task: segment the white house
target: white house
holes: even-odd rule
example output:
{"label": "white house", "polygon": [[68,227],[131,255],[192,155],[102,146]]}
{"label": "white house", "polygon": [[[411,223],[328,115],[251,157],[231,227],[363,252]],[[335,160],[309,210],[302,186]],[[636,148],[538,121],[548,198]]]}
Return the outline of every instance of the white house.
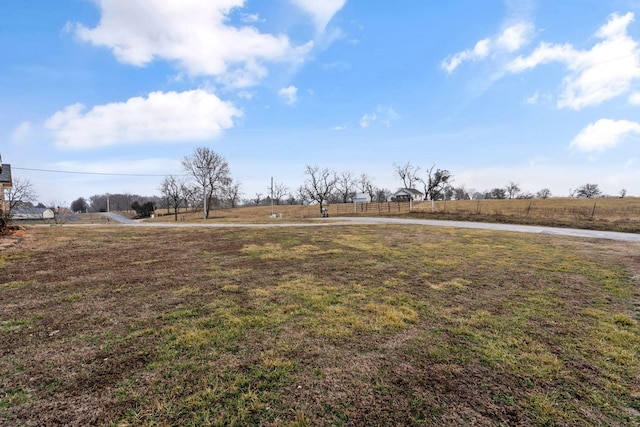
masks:
{"label": "white house", "polygon": [[366,193],[357,193],[353,199],[353,203],[370,203],[371,201],[371,197]]}
{"label": "white house", "polygon": [[394,201],[423,201],[425,197],[423,193],[415,189],[411,188],[401,188],[393,194],[391,200]]}
{"label": "white house", "polygon": [[54,219],[55,215],[54,211],[49,208],[17,208],[12,211],[12,220],[41,220]]}

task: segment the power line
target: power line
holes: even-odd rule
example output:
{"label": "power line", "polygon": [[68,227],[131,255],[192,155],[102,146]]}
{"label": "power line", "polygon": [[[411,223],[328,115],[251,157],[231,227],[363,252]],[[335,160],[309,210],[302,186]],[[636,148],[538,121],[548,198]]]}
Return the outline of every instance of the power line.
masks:
{"label": "power line", "polygon": [[[11,166],[13,170],[20,170],[53,173],[68,174],[89,175],[112,176],[140,177],[165,177],[172,174],[145,174],[123,173],[114,173],[92,172],[73,171],[63,170],[55,170],[45,169],[29,168]],[[186,176],[181,174],[180,176]]]}

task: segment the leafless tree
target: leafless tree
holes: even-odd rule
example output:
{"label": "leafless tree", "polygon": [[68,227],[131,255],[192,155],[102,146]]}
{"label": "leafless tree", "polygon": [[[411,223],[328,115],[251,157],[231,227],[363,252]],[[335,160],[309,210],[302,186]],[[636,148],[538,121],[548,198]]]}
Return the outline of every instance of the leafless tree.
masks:
{"label": "leafless tree", "polygon": [[203,196],[203,211],[204,219],[207,219],[209,215],[209,203],[216,191],[219,191],[221,186],[225,185],[229,179],[230,170],[227,162],[221,155],[206,147],[198,147],[192,155],[184,157],[182,161],[183,168],[191,175],[201,189]]}
{"label": "leafless tree", "polygon": [[591,184],[587,183],[582,186],[577,188],[575,193],[577,197],[581,197],[592,198],[599,196],[601,192],[597,184]]}
{"label": "leafless tree", "polygon": [[165,177],[161,184],[159,189],[161,193],[166,201],[168,209],[172,208],[174,213],[174,220],[178,221],[178,212],[180,207],[185,199],[185,183],[178,178],[172,175]]}
{"label": "leafless tree", "polygon": [[510,182],[505,188],[507,195],[508,193],[508,198],[511,199],[515,198],[517,195],[521,190],[518,184],[514,182]]}
{"label": "leafless tree", "polygon": [[445,190],[453,180],[453,175],[447,170],[436,168],[434,164],[427,172],[427,176],[422,181],[424,186],[425,196],[428,196],[430,200],[439,200],[445,198]]}
{"label": "leafless tree", "polygon": [[230,180],[228,184],[223,189],[224,194],[223,199],[227,201],[232,209],[237,206],[239,200],[242,195],[240,182],[232,180]]}
{"label": "leafless tree", "polygon": [[363,172],[360,177],[358,184],[358,189],[363,193],[368,194],[371,201],[374,201],[376,193],[371,179]]}
{"label": "leafless tree", "polygon": [[336,185],[336,190],[340,197],[342,203],[346,203],[352,200],[355,195],[355,191],[354,191],[356,184],[355,179],[352,173],[348,171],[341,173],[337,178]]}
{"label": "leafless tree", "polygon": [[542,189],[536,193],[536,197],[538,198],[545,199],[549,198],[551,196],[551,192],[550,189],[546,188],[544,188]]}
{"label": "leafless tree", "polygon": [[373,200],[372,198],[372,201],[376,201],[378,203],[382,203],[386,202],[390,199],[392,194],[390,190],[383,188],[376,188],[374,189],[375,193],[375,196]]}
{"label": "leafless tree", "polygon": [[270,189],[272,193],[272,197],[276,205],[280,205],[280,204],[289,191],[289,189],[284,183],[280,183],[273,181],[273,185]]}
{"label": "leafless tree", "polygon": [[398,165],[394,164],[394,168],[396,172],[401,179],[405,188],[414,188],[415,184],[420,181],[418,173],[420,168],[412,165],[409,161],[405,165]]}
{"label": "leafless tree", "polygon": [[22,179],[18,177],[14,177],[12,181],[12,186],[9,190],[5,192],[7,212],[3,215],[10,217],[13,210],[22,204],[35,201],[37,199],[37,195],[30,180],[26,179]]}
{"label": "leafless tree", "polygon": [[260,204],[262,201],[262,193],[256,193],[254,198],[253,201],[254,201],[256,205],[260,205]]}
{"label": "leafless tree", "polygon": [[320,212],[322,214],[323,205],[325,204],[335,187],[338,178],[335,172],[327,168],[321,169],[317,166],[311,166],[307,165],[305,172],[308,176],[303,186],[303,190],[309,200],[318,201]]}
{"label": "leafless tree", "polygon": [[624,198],[626,196],[627,192],[627,190],[623,188],[624,189],[621,189],[619,193],[620,197],[620,198]]}

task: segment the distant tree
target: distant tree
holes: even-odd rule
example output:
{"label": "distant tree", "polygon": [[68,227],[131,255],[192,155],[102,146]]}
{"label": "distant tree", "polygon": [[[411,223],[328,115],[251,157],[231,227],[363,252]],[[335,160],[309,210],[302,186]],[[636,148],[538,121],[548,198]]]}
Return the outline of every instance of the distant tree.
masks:
{"label": "distant tree", "polygon": [[297,197],[300,202],[301,205],[304,205],[310,201],[307,191],[304,185],[300,185],[296,191],[296,193]]}
{"label": "distant tree", "polygon": [[507,194],[509,199],[514,199],[517,195],[521,190],[518,184],[514,183],[515,182],[510,182],[505,188]]}
{"label": "distant tree", "polygon": [[505,199],[506,197],[506,189],[504,188],[495,188],[491,190],[489,198],[494,199]]}
{"label": "distant tree", "polygon": [[145,202],[141,205],[138,201],[134,201],[131,206],[131,207],[136,213],[138,217],[145,218],[150,217],[153,212],[155,211],[155,207],[153,202],[149,201]]}
{"label": "distant tree", "polygon": [[577,197],[593,198],[602,194],[597,184],[593,184],[587,183],[582,186],[577,188],[575,193]]}
{"label": "distant tree", "polygon": [[404,188],[413,188],[420,180],[418,173],[420,168],[412,165],[409,161],[405,165],[398,165],[394,164],[395,171],[403,182]]}
{"label": "distant tree", "polygon": [[383,188],[376,188],[375,191],[375,196],[374,200],[378,203],[383,203],[388,201],[391,197],[392,193],[390,190]]}
{"label": "distant tree", "polygon": [[79,197],[79,198],[73,201],[70,206],[72,212],[79,213],[86,213],[88,205],[87,201],[83,197]]}
{"label": "distant tree", "polygon": [[159,190],[167,204],[167,209],[173,209],[174,219],[177,222],[179,209],[185,200],[185,183],[181,180],[170,174],[169,176],[165,177],[160,186]]}
{"label": "distant tree", "polygon": [[621,189],[619,193],[620,197],[620,198],[624,198],[626,196],[627,192],[627,190],[623,188],[624,189]]}
{"label": "distant tree", "polygon": [[364,172],[359,178],[357,185],[358,190],[363,193],[368,195],[370,200],[373,201],[375,200],[375,189],[373,185],[372,181]]}
{"label": "distant tree", "polygon": [[341,173],[337,178],[336,185],[336,190],[340,197],[342,203],[346,203],[352,201],[355,195],[356,180],[352,173],[348,171]]}
{"label": "distant tree", "polygon": [[241,183],[238,181],[230,180],[223,190],[224,194],[224,200],[229,203],[231,208],[235,208],[238,204],[242,195],[241,187]]}
{"label": "distant tree", "polygon": [[289,191],[289,189],[284,183],[280,183],[273,181],[273,187],[269,190],[273,192],[272,193],[273,199],[276,205],[280,205],[283,199]]}
{"label": "distant tree", "polygon": [[423,183],[425,194],[431,200],[440,200],[445,198],[445,190],[453,180],[453,175],[447,170],[437,169],[434,164],[427,172],[427,176],[421,180]]}
{"label": "distant tree", "polygon": [[462,187],[453,188],[453,198],[455,198],[455,200],[468,200],[471,198],[469,192],[467,192],[463,185]]}
{"label": "distant tree", "polygon": [[546,199],[550,197],[551,197],[551,192],[548,188],[544,188],[542,189],[536,193],[536,196],[537,198]]}
{"label": "distant tree", "polygon": [[198,147],[192,155],[184,157],[182,161],[183,168],[188,172],[198,185],[203,195],[203,211],[204,219],[209,218],[209,204],[215,192],[220,190],[220,187],[226,184],[229,179],[230,170],[227,162],[221,155],[206,147]]}
{"label": "distant tree", "polygon": [[7,218],[10,218],[14,209],[25,203],[34,201],[37,199],[37,195],[33,187],[33,184],[27,179],[22,179],[18,177],[13,177],[12,187],[5,191],[5,194],[7,211],[2,214]]}
{"label": "distant tree", "polygon": [[260,204],[262,201],[262,193],[255,193],[253,200],[256,206],[260,205]]}
{"label": "distant tree", "polygon": [[311,166],[307,165],[305,173],[308,176],[304,183],[303,188],[308,199],[318,202],[321,215],[324,205],[335,188],[336,183],[338,179],[335,172],[327,168],[321,169],[317,166]]}

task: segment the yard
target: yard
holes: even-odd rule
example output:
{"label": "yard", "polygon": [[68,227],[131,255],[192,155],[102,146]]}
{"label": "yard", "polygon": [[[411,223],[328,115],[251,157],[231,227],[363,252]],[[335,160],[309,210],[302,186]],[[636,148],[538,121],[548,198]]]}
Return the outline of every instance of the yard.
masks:
{"label": "yard", "polygon": [[640,424],[640,244],[417,226],[344,226],[279,229],[126,227],[112,225],[31,227],[16,244],[0,251],[0,425],[327,425],[632,426]]}

